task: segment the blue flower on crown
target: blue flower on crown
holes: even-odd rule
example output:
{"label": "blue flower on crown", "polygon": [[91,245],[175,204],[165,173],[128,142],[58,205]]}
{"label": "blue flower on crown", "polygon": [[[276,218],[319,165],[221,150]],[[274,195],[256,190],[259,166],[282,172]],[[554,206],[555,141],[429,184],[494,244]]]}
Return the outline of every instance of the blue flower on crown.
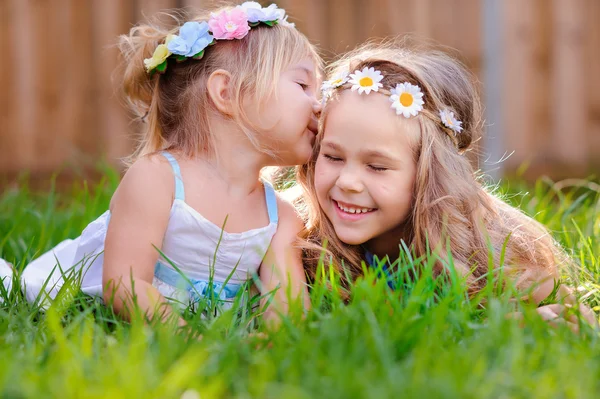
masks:
{"label": "blue flower on crown", "polygon": [[209,25],[205,22],[187,22],[180,28],[179,35],[174,35],[173,39],[168,44],[168,49],[171,53],[187,57],[192,57],[198,54],[213,42],[213,37],[209,32]]}

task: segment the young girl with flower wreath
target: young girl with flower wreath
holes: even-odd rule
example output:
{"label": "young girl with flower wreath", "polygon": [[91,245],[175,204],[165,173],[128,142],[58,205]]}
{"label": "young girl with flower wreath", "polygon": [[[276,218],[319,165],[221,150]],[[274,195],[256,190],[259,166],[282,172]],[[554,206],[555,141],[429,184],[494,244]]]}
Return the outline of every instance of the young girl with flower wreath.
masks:
{"label": "young girl with flower wreath", "polygon": [[[402,241],[418,258],[433,250],[439,258],[433,271],[438,275],[444,273],[444,261],[450,251],[454,266],[466,280],[471,295],[481,291],[487,281],[490,247],[493,251],[493,265],[498,268],[504,251],[504,274],[512,279],[517,288],[529,291],[529,299],[539,304],[553,292],[559,277],[559,267],[569,264],[569,260],[542,225],[493,195],[482,186],[465,154],[483,130],[481,106],[473,78],[458,61],[439,51],[414,49],[390,43],[383,45],[367,45],[345,55],[330,67],[330,79],[323,83],[323,108],[319,135],[310,162],[298,168],[297,179],[304,191],[307,225],[302,235],[306,270],[314,279],[321,259],[337,269],[344,285],[363,274],[362,261],[372,265],[380,260],[387,260],[383,269],[389,274],[390,260],[399,258]],[[539,313],[546,318],[554,318],[576,301],[566,286],[559,286],[558,297],[566,303],[538,307]],[[590,322],[594,322],[593,312],[582,306],[582,313]]]}
{"label": "young girl with flower wreath", "polygon": [[[109,300],[117,312],[129,317],[132,298],[148,316],[169,314],[170,307],[163,306],[170,299],[187,304],[206,298],[222,302],[232,301],[242,286],[257,272],[264,293],[279,287],[272,308],[285,312],[287,296],[300,297],[305,289],[303,268],[291,245],[302,225],[293,206],[281,200],[268,182],[259,178],[262,167],[273,165],[299,165],[309,160],[317,129],[317,116],[321,108],[316,96],[316,77],[321,60],[310,42],[288,22],[283,10],[274,5],[264,8],[254,1],[222,8],[196,17],[177,28],[169,30],[152,25],[139,25],[121,39],[119,44],[125,60],[123,83],[125,95],[134,112],[146,121],[144,136],[131,159],[132,163],[112,198],[110,209],[87,227],[79,238],[63,242],[25,267],[21,281],[28,300],[34,302],[43,289],[53,298],[63,284],[63,272],[82,271],[82,292]],[[6,282],[11,280],[5,265]]]}

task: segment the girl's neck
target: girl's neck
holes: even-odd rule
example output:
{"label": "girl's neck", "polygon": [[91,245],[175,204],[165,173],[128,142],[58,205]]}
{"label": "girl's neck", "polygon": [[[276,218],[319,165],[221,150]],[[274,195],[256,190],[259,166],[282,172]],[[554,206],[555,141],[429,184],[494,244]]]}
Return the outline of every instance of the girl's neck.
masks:
{"label": "girl's neck", "polygon": [[387,255],[393,261],[399,257],[400,253],[400,244],[402,240],[408,244],[410,241],[412,236],[411,232],[412,226],[408,223],[404,223],[391,230],[384,233],[379,236],[372,239],[365,243],[364,246],[368,251],[382,259]]}
{"label": "girl's neck", "polygon": [[215,139],[215,156],[207,160],[210,169],[217,178],[221,179],[226,186],[228,191],[233,195],[240,194],[249,194],[257,188],[261,169],[266,165],[267,157],[254,146],[240,128],[236,124],[220,121],[211,124],[212,132]]}

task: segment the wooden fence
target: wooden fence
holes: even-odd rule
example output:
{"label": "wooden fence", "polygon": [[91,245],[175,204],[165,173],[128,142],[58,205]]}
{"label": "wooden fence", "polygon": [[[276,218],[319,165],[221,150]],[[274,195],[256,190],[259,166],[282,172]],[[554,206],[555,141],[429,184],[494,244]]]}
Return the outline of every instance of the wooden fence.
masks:
{"label": "wooden fence", "polygon": [[[126,33],[132,25],[162,9],[210,6],[214,1],[190,0],[0,0],[0,88],[0,176],[9,176],[26,169],[37,175],[46,175],[63,165],[85,166],[93,164],[102,156],[114,163],[132,149],[135,126],[130,123],[111,76],[118,61],[118,53],[114,45],[119,34]],[[523,162],[530,162],[535,173],[582,175],[600,166],[600,26],[600,0],[498,0],[500,33],[503,44],[498,47],[502,84],[500,133],[503,150],[516,153],[504,163],[508,169],[514,169]],[[323,50],[324,55],[329,58],[372,37],[413,33],[457,49],[469,67],[482,77],[483,69],[483,0],[280,0],[277,5],[287,9],[292,22]]]}

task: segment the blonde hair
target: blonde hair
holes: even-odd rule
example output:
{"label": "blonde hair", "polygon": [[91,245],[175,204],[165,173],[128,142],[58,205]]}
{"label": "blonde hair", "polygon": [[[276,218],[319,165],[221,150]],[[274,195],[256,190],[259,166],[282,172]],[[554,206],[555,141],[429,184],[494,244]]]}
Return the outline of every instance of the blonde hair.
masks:
{"label": "blonde hair", "polygon": [[[175,14],[166,14],[176,22],[177,26],[170,29],[161,25],[158,20],[153,23],[139,25],[131,29],[130,33],[120,37],[119,48],[124,58],[122,86],[126,101],[136,117],[146,121],[138,147],[128,161],[132,163],[139,157],[162,150],[178,151],[185,156],[192,157],[201,154],[214,155],[214,140],[209,123],[209,115],[217,111],[210,99],[206,89],[207,80],[211,73],[219,69],[227,70],[231,75],[231,97],[238,106],[230,118],[240,125],[251,142],[257,146],[251,125],[240,104],[245,95],[253,95],[260,105],[275,92],[280,73],[291,65],[309,57],[320,67],[322,62],[315,49],[304,35],[286,24],[278,24],[272,27],[262,26],[253,27],[245,38],[238,40],[222,40],[207,49],[202,60],[189,60],[179,63],[170,60],[165,75],[155,74],[151,77],[146,71],[143,60],[151,57],[155,49],[170,34],[177,34],[183,18]],[[217,13],[230,7],[221,8],[200,13],[187,20],[196,21],[208,21],[211,12]]]}
{"label": "blonde hair", "polygon": [[[421,137],[414,150],[417,168],[411,213],[406,222],[410,231],[410,236],[406,243],[416,256],[425,256],[430,248],[441,259],[445,258],[448,244],[456,268],[467,280],[469,294],[480,292],[486,283],[484,276],[489,270],[489,248],[493,248],[495,268],[499,265],[505,242],[505,269],[514,277],[517,288],[527,287],[541,275],[557,276],[557,264],[568,260],[542,225],[496,197],[485,189],[479,181],[471,164],[464,154],[481,135],[483,130],[482,109],[474,78],[460,62],[443,52],[429,47],[420,48],[389,42],[384,44],[368,44],[343,56],[329,67],[329,77],[343,71],[351,72],[371,66],[382,72],[384,88],[390,88],[404,82],[419,85],[424,94],[425,108],[416,118],[420,124]],[[321,117],[321,128],[310,162],[297,168],[297,182],[302,186],[304,195],[299,204],[303,208],[307,225],[301,236],[305,266],[308,274],[314,278],[322,255],[339,272],[343,285],[348,286],[347,273],[353,280],[363,273],[361,263],[365,253],[361,247],[345,244],[338,239],[332,225],[319,205],[314,187],[315,166],[329,108],[326,104]],[[462,122],[463,131],[456,135],[441,123],[438,110],[445,108],[453,112]],[[436,275],[444,272],[443,262],[438,261],[434,269]],[[335,93],[328,103],[337,101]]]}

